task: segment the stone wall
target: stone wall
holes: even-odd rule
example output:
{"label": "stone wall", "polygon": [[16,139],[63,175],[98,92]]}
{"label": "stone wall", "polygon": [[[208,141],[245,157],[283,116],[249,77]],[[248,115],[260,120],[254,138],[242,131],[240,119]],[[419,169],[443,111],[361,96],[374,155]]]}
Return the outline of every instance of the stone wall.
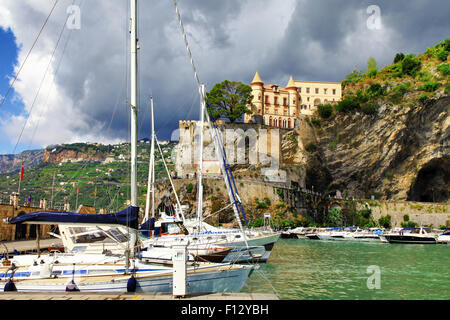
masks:
{"label": "stone wall", "polygon": [[391,217],[391,223],[393,227],[401,227],[401,223],[404,222],[404,216],[409,215],[409,220],[415,222],[419,225],[431,225],[436,228],[437,228],[443,225],[450,226],[450,204],[421,202],[405,201],[367,201],[362,201],[358,202],[357,209],[360,210],[367,208],[367,205],[371,210],[375,221],[378,221],[379,217],[390,215]]}
{"label": "stone wall", "polygon": [[[28,207],[22,207],[20,206],[16,208],[12,205],[0,204],[0,240],[3,241],[28,240],[32,240],[36,238],[32,234],[35,229],[35,225],[24,225],[20,226],[14,225],[4,222],[4,219],[13,218],[17,216],[22,214],[26,214],[42,210],[42,208]],[[46,233],[50,231],[50,225],[41,225],[40,232],[40,239],[50,238],[50,236]],[[18,228],[23,228],[23,238],[19,239],[15,236],[17,236],[19,232]]]}
{"label": "stone wall", "polygon": [[[233,123],[226,123],[218,121],[217,126],[221,132],[222,140],[226,150],[228,163],[232,165],[275,168],[276,169],[283,165],[282,158],[281,142],[284,136],[291,131],[286,129],[272,128],[263,125],[255,124]],[[178,176],[184,178],[193,177],[198,170],[199,156],[199,140],[200,130],[198,121],[180,121],[179,125],[180,133],[180,138],[177,146],[174,150],[176,155],[175,168]],[[220,165],[217,158],[213,141],[209,129],[209,125],[205,122],[204,127],[203,170],[203,174],[209,176],[221,175]]]}

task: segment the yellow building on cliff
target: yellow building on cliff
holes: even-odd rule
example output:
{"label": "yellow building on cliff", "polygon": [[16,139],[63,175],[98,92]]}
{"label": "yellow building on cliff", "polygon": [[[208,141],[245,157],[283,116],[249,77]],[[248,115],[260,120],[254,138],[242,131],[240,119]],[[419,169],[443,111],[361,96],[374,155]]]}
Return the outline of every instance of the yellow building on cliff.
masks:
{"label": "yellow building on cliff", "polygon": [[300,115],[312,115],[319,104],[334,103],[341,100],[342,95],[341,82],[294,81],[291,76],[286,87],[282,87],[274,84],[264,84],[257,71],[251,83],[253,97],[251,110],[254,114],[244,116],[244,123],[257,122],[270,126],[290,129],[295,127],[296,121]]}

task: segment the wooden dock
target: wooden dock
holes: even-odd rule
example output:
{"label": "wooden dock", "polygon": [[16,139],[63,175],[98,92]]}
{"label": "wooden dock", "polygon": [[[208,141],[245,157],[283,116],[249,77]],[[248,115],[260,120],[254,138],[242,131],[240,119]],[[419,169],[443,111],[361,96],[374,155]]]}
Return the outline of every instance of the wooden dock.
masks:
{"label": "wooden dock", "polygon": [[82,300],[96,300],[100,301],[107,300],[114,300],[118,301],[131,300],[172,300],[176,301],[193,300],[220,300],[239,301],[266,300],[279,300],[277,296],[273,294],[247,293],[226,293],[204,294],[196,294],[189,295],[184,298],[175,298],[169,293],[88,293],[82,292],[52,293],[4,292],[0,292],[0,300],[46,300],[44,301],[53,300],[77,301]]}

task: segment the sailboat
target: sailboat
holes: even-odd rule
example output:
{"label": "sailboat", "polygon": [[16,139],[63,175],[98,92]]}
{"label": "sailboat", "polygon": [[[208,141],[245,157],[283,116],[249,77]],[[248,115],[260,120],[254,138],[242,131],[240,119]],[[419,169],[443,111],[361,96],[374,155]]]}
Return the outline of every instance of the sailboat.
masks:
{"label": "sailboat", "polygon": [[[156,227],[159,235],[166,235],[162,237],[153,237],[142,241],[148,246],[157,245],[168,246],[182,238],[189,238],[191,246],[217,245],[229,247],[233,249],[223,261],[244,262],[264,262],[268,260],[273,247],[281,235],[271,230],[257,231],[244,230],[241,220],[242,215],[245,221],[245,214],[233,177],[227,158],[220,131],[211,119],[207,109],[205,85],[200,83],[193,60],[177,5],[175,0],[174,3],[187,51],[192,65],[200,96],[200,121],[199,162],[197,175],[198,179],[197,188],[197,219],[185,220],[179,200],[169,174],[169,178],[176,198],[178,215],[168,218],[167,215],[162,215],[162,219]],[[230,201],[239,229],[216,228],[203,221],[203,149],[205,116],[214,144],[217,158],[220,163],[224,180]],[[154,202],[154,186],[150,186],[151,178],[149,173],[149,190],[153,190],[151,195]],[[156,139],[152,131],[152,145]],[[147,194],[147,203],[149,203],[149,194]],[[152,164],[152,158],[149,163]]]}
{"label": "sailboat", "polygon": [[[0,269],[1,283],[5,291],[66,291],[171,292],[173,287],[173,265],[169,262],[156,264],[143,258],[136,251],[138,242],[137,229],[137,220],[139,211],[137,195],[137,60],[138,41],[137,36],[137,0],[131,0],[130,36],[131,40],[131,149],[131,206],[119,213],[98,215],[43,211],[16,217],[7,222],[14,224],[57,224],[60,228],[65,225],[75,228],[96,227],[93,239],[92,229],[85,232],[76,229],[74,233],[61,234],[63,242],[71,239],[80,245],[72,247],[71,252],[17,256],[10,260],[4,260]],[[206,263],[195,261],[186,261],[188,293],[239,292],[255,267],[225,263]],[[106,248],[102,254],[85,254],[82,249],[92,248],[93,243],[102,238],[112,240],[115,246],[123,250],[123,254],[113,254],[110,248]],[[111,227],[117,227],[115,231],[126,230],[127,237],[119,237],[125,233],[111,232]]]}
{"label": "sailboat", "polygon": [[[273,247],[281,234],[268,230],[257,232],[243,229],[240,215],[245,219],[244,211],[227,158],[221,134],[214,122],[212,122],[207,107],[205,85],[200,82],[180,15],[176,0],[174,0],[175,9],[195,78],[198,87],[200,98],[200,143],[197,191],[197,218],[192,220],[186,220],[183,214],[181,205],[172,183],[172,188],[175,193],[178,215],[168,219],[165,214],[157,230],[165,237],[153,237],[143,241],[148,245],[162,244],[167,246],[174,242],[179,241],[180,237],[188,237],[191,245],[215,244],[233,248],[232,252],[228,254],[224,261],[245,262],[264,262],[268,260]],[[224,180],[230,201],[239,229],[232,229],[216,228],[204,222],[202,217],[203,207],[203,141],[205,117],[208,124],[210,133],[214,144],[216,155],[221,167]]]}

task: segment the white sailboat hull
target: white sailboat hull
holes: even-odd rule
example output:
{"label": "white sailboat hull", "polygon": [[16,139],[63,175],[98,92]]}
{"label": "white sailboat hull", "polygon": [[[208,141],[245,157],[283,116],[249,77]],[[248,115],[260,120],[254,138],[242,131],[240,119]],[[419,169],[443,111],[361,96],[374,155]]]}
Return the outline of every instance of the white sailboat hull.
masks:
{"label": "white sailboat hull", "polygon": [[[199,269],[196,271],[188,271],[187,278],[187,293],[194,293],[240,292],[254,267],[246,266],[237,266],[231,267],[226,265],[222,267],[212,267],[208,269]],[[75,277],[74,282],[79,291],[84,292],[127,292],[127,285],[130,275],[107,275],[95,277]],[[18,292],[65,292],[68,284],[73,279],[70,277],[63,277],[61,278],[55,278],[16,280],[14,282]],[[136,274],[135,278],[137,282],[135,292],[155,292],[170,293],[173,289],[173,274],[170,272],[160,275],[156,275],[149,273]],[[6,281],[2,281],[1,288],[4,288]]]}

